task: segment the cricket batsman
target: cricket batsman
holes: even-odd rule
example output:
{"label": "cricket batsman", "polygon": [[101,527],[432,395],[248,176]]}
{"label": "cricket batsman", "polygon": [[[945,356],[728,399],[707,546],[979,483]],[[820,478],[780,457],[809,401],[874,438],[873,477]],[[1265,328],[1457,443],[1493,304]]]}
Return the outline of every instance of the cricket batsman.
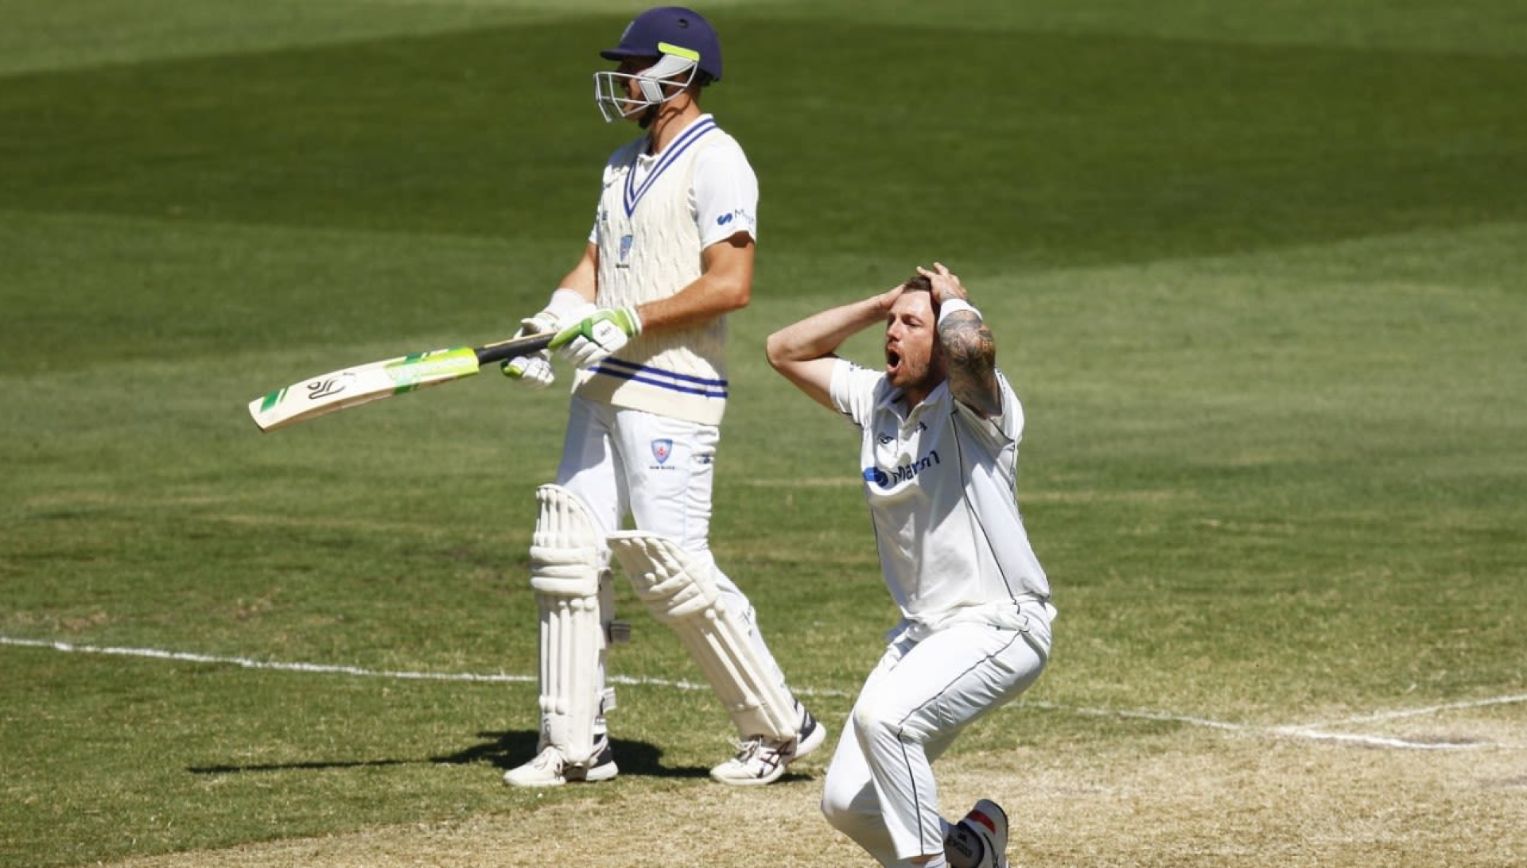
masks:
{"label": "cricket batsman", "polygon": [[[558,332],[549,347],[576,365],[566,437],[555,483],[538,488],[539,515],[532,539],[530,582],[540,610],[540,734],[537,755],[503,775],[509,785],[535,787],[609,780],[618,774],[605,723],[614,696],[605,686],[605,654],[615,628],[609,560],[618,558],[653,617],[675,630],[736,724],[740,739],[736,755],[712,769],[712,778],[730,785],[759,785],[779,779],[790,762],[822,745],[827,733],[795,699],[757,627],[753,608],[739,587],[717,567],[708,545],[714,465],[729,388],[725,369],[726,315],[750,300],[757,230],[757,181],[742,149],[700,106],[701,90],[723,76],[719,37],[703,16],[683,7],[658,7],[640,13],[603,57],[619,67],[594,74],[596,104],[606,120],[636,123],[643,135],[615,151],[604,167],[596,217],[582,256],[539,312],[523,320],[520,334]],[[548,351],[504,362],[504,374],[528,386],[545,388],[555,379]],[[621,530],[628,514],[635,529]]]}
{"label": "cricket batsman", "polygon": [[[1024,531],[1016,496],[1017,450],[1025,419],[1017,395],[995,365],[995,340],[958,278],[940,264],[885,293],[824,311],[772,334],[766,347],[771,365],[810,397],[860,428],[860,466],[884,580],[903,617],[881,658],[862,687],[827,773],[821,807],[828,821],[886,866],[1006,867],[1007,816],[995,802],[984,798],[958,823],[942,819],[931,764],[970,722],[1018,696],[1038,678],[1049,657],[1053,617],[1049,583]],[[835,356],[846,338],[879,323],[884,327],[884,368],[867,370]]]}

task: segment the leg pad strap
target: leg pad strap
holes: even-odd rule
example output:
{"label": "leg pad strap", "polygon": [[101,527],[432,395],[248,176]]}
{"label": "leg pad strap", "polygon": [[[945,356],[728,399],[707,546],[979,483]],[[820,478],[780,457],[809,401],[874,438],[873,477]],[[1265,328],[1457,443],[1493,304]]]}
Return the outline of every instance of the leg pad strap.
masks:
{"label": "leg pad strap", "polygon": [[636,593],[656,619],[673,629],[699,666],[744,738],[763,736],[778,740],[792,738],[797,734],[800,717],[793,700],[755,650],[748,626],[723,604],[709,566],[704,566],[669,537],[637,531],[623,531],[608,537],[607,544],[633,582]]}

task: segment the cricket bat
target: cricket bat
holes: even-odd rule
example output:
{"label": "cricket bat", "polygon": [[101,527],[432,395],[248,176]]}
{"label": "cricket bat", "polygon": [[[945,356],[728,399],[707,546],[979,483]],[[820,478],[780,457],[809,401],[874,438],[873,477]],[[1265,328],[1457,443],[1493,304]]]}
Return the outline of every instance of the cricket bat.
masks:
{"label": "cricket bat", "polygon": [[547,347],[556,332],[547,332],[474,347],[461,347],[413,354],[343,369],[304,380],[282,389],[275,390],[250,402],[247,409],[261,431],[271,431],[342,409],[474,375],[485,365],[536,352]]}

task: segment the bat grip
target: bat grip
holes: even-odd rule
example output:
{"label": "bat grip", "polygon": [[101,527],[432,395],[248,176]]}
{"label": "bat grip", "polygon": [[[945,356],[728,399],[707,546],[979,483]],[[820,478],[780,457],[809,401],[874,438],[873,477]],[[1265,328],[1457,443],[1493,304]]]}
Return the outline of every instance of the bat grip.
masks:
{"label": "bat grip", "polygon": [[546,348],[556,333],[555,330],[489,344],[482,347],[474,348],[479,366],[485,365],[535,353]]}

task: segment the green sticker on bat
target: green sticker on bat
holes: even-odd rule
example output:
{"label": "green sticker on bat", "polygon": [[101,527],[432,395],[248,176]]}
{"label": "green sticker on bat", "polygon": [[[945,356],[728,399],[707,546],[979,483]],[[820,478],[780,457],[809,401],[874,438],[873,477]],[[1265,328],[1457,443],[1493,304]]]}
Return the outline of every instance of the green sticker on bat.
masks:
{"label": "green sticker on bat", "polygon": [[261,407],[261,411],[268,411],[277,404],[287,391],[286,387],[268,393],[264,398]]}
{"label": "green sticker on bat", "polygon": [[479,368],[475,351],[469,347],[412,355],[386,366],[385,371],[394,384],[401,389],[425,382],[474,374]]}

